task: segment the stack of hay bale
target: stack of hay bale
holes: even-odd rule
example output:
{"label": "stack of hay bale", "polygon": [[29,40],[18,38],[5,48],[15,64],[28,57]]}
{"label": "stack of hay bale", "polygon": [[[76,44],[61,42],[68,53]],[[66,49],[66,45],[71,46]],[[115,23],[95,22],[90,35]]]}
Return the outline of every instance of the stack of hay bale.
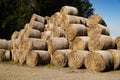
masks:
{"label": "stack of hay bale", "polygon": [[[61,8],[60,12],[56,12],[55,14],[50,17],[46,16],[45,18],[36,14],[33,14],[31,18],[30,22],[25,25],[24,29],[21,29],[19,32],[15,31],[11,37],[11,43],[13,44],[4,44],[7,45],[12,45],[12,48],[8,48],[12,50],[12,57],[13,61],[18,62],[22,64],[26,63],[29,67],[33,67],[38,65],[41,64],[46,64],[50,63],[55,65],[58,66],[64,67],[68,66],[71,68],[79,69],[80,68],[85,68],[85,66],[88,70],[99,71],[104,71],[108,70],[119,69],[120,65],[120,45],[120,37],[116,38],[116,39],[110,36],[110,32],[107,26],[107,25],[100,15],[96,14],[90,16],[88,19],[83,17],[78,16],[78,12],[77,8],[69,6],[65,6]],[[0,46],[0,49],[6,49],[3,44],[3,47]],[[45,21],[47,22],[45,25]]]}
{"label": "stack of hay bale", "polygon": [[51,27],[48,25],[52,24],[53,25],[51,29],[52,29],[51,32],[51,36],[49,40],[48,41],[48,51],[51,55],[51,63],[57,66],[65,67],[68,66],[68,56],[72,51],[72,42],[76,36],[87,36],[87,30],[86,23],[87,19],[82,17],[76,16],[78,15],[78,11],[77,8],[69,6],[65,6],[61,8],[60,12],[58,12],[53,15],[48,19],[48,16],[47,19],[48,27]]}
{"label": "stack of hay bale", "polygon": [[105,22],[99,15],[95,14],[95,15],[90,16],[87,21],[87,26],[89,27],[88,30],[88,36],[90,36],[90,38],[88,42],[88,47],[90,52],[89,53],[86,57],[85,61],[85,65],[87,69],[95,71],[102,71],[113,70],[115,62],[114,64],[114,61],[113,56],[109,50],[107,49],[116,49],[116,47],[115,38],[111,37],[110,34],[109,30]]}
{"label": "stack of hay bale", "polygon": [[22,64],[26,63],[28,66],[33,67],[40,64],[46,64],[50,62],[50,55],[48,54],[47,47],[47,42],[46,40],[42,40],[41,37],[41,35],[44,30],[44,25],[45,21],[44,17],[42,17],[36,14],[33,14],[31,19],[30,22],[25,25],[24,29],[21,29],[20,32],[16,32],[16,31],[14,32],[11,38],[13,46],[12,52],[13,56],[13,60],[16,62],[20,62],[18,63]]}

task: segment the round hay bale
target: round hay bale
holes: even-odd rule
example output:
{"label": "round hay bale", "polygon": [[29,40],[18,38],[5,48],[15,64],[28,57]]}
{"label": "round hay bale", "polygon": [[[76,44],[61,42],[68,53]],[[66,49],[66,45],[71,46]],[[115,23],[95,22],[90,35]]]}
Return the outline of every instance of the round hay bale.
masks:
{"label": "round hay bale", "polygon": [[25,37],[28,38],[39,38],[40,40],[41,36],[41,32],[38,30],[32,29],[28,29],[26,33],[25,32]]}
{"label": "round hay bale", "polygon": [[106,35],[110,36],[110,32],[108,28],[109,27],[106,27],[100,24],[93,24],[95,25],[90,25],[88,29],[88,36],[91,36],[96,34],[100,35],[103,34],[101,35]]}
{"label": "round hay bale", "polygon": [[112,54],[114,61],[113,59],[114,65],[114,70],[120,69],[120,50],[110,49],[111,50],[107,50]]}
{"label": "round hay bale", "polygon": [[51,58],[50,57],[50,53],[49,55],[48,51],[34,50],[32,51],[27,55],[26,64],[30,67],[34,67],[40,64],[43,65],[50,63]]}
{"label": "round hay bale", "polygon": [[83,26],[85,25],[79,24],[69,24],[69,28],[65,31],[66,35],[66,38],[70,41],[74,41],[72,40],[76,38],[74,37],[81,36],[87,36],[87,27]]}
{"label": "round hay bale", "polygon": [[27,47],[26,45],[26,49],[27,51],[32,50],[47,50],[47,41],[45,40],[33,38],[29,38],[27,42],[26,43]]}
{"label": "round hay bale", "polygon": [[64,67],[68,66],[68,54],[73,50],[66,49],[68,50],[64,49],[66,50],[56,50],[52,56],[52,58],[51,63],[55,65],[56,66]]}
{"label": "round hay bale", "polygon": [[0,49],[4,49],[9,50],[12,48],[12,44],[11,40],[0,39]]}
{"label": "round hay bale", "polygon": [[45,18],[39,15],[35,14],[33,14],[31,18],[30,22],[35,21],[42,22],[40,23],[45,23]]}
{"label": "round hay bale", "polygon": [[21,64],[25,64],[26,62],[26,57],[28,53],[27,50],[21,49],[19,51],[19,63]]}
{"label": "round hay bale", "polygon": [[113,70],[113,64],[114,66],[113,61],[113,57],[111,53],[107,51],[93,51],[95,52],[91,52],[86,56],[85,61],[85,65],[88,70],[90,70],[100,72],[104,71]]}
{"label": "round hay bale", "polygon": [[48,40],[49,39],[51,35],[51,31],[44,31],[41,35],[41,39],[46,40]]}
{"label": "round hay bale", "polygon": [[45,19],[47,21],[47,25],[48,24],[52,23],[53,25],[53,20],[52,16],[50,17],[46,16]]}
{"label": "round hay bale", "polygon": [[[25,29],[21,29],[19,33],[18,34],[18,38],[16,38],[20,41],[18,42],[22,41],[24,35],[26,31]],[[27,23],[26,25],[28,25]]]}
{"label": "round hay bale", "polygon": [[85,25],[87,28],[87,18],[81,17],[79,17],[80,19],[81,24]]}
{"label": "round hay bale", "polygon": [[117,49],[120,50],[120,36],[118,36],[115,40],[116,46],[117,44]]}
{"label": "round hay bale", "polygon": [[14,50],[15,49],[19,49],[20,41],[19,39],[15,39],[13,43],[15,44],[12,44]]}
{"label": "round hay bale", "polygon": [[88,50],[88,42],[90,38],[91,37],[85,36],[81,37],[76,37],[73,41],[71,45],[73,50]]}
{"label": "round hay bale", "polygon": [[112,37],[104,35],[95,35],[91,37],[90,38],[90,39],[88,43],[88,47],[90,51],[103,50],[112,49],[116,49],[116,46],[115,41]]}
{"label": "round hay bale", "polygon": [[19,49],[13,49],[12,53],[13,55],[13,60],[16,64],[19,60]]}
{"label": "round hay bale", "polygon": [[11,40],[14,40],[18,38],[18,33],[20,32],[17,31],[13,32],[13,33],[11,37]]}
{"label": "round hay bale", "polygon": [[65,38],[60,37],[62,38],[55,37],[57,38],[50,38],[48,41],[48,52],[52,55],[53,54],[55,50],[68,49],[69,47],[69,43],[67,39]]}
{"label": "round hay bale", "polygon": [[61,17],[60,12],[56,12],[54,15],[55,17],[54,24],[57,28],[57,26],[61,26]]}
{"label": "round hay bale", "polygon": [[61,16],[63,14],[75,15],[78,15],[78,11],[77,8],[70,6],[63,6],[60,11]]}
{"label": "round hay bale", "polygon": [[47,31],[51,31],[55,28],[54,27],[53,23],[48,23],[50,24],[45,25],[45,30]]}
{"label": "round hay bale", "polygon": [[80,24],[81,22],[81,18],[80,17],[71,15],[66,15],[66,14],[62,16],[62,21],[61,19],[62,27],[61,25],[62,29],[66,30],[69,26],[66,25],[71,24]]}
{"label": "round hay bale", "polygon": [[5,53],[5,60],[7,61],[11,60],[12,57],[11,50],[6,50]]}
{"label": "round hay bale", "polygon": [[88,51],[83,51],[76,50],[72,51],[70,54],[69,52],[68,59],[68,63],[69,67],[75,69],[84,68],[85,67],[84,64],[85,59],[87,54],[88,54]]}
{"label": "round hay bale", "polygon": [[0,62],[4,62],[5,60],[5,49],[0,49]]}
{"label": "round hay bale", "polygon": [[37,21],[34,21],[30,22],[30,27],[33,29],[39,30],[39,31],[43,32],[45,27],[43,23]]}
{"label": "round hay bale", "polygon": [[6,50],[11,50],[13,48],[12,41],[10,40],[8,40],[8,49]]}
{"label": "round hay bale", "polygon": [[51,33],[52,37],[65,37],[65,31],[60,27],[56,27],[58,28],[54,28]]}
{"label": "round hay bale", "polygon": [[107,26],[107,25],[103,19],[99,14],[93,14],[95,15],[91,15],[88,19],[87,22],[87,26],[93,25],[96,24],[101,24],[105,26]]}
{"label": "round hay bale", "polygon": [[15,48],[15,41],[18,37],[19,32],[17,31],[13,32],[13,33],[11,37],[11,40],[12,48]]}

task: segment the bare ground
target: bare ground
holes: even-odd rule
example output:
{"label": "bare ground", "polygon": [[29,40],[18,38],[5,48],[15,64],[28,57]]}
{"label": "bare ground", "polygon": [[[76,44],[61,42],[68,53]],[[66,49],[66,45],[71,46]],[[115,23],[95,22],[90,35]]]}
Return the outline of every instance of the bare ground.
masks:
{"label": "bare ground", "polygon": [[120,70],[107,72],[92,72],[85,69],[77,69],[73,70],[75,69],[65,68],[60,68],[52,66],[53,67],[49,66],[41,66],[33,68],[30,68],[24,65],[24,66],[17,64],[12,64],[0,63],[0,80],[120,80]]}

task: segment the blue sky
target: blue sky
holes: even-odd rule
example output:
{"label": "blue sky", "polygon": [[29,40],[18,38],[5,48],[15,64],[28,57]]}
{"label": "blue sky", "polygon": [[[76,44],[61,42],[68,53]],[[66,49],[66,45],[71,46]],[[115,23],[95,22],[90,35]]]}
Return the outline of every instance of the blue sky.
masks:
{"label": "blue sky", "polygon": [[95,10],[94,14],[95,13],[96,13],[100,14],[107,24],[110,31],[111,36],[115,37],[120,36],[120,0],[90,0],[90,1],[93,5],[93,7]]}

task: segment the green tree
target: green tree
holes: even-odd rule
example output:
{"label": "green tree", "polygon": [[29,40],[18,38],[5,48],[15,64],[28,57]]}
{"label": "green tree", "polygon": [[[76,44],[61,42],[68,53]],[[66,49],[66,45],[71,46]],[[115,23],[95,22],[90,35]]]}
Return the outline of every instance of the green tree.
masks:
{"label": "green tree", "polygon": [[0,16],[1,14],[0,19],[1,19],[0,24],[1,28],[0,26],[0,37],[3,38],[10,39],[11,34],[16,30],[18,31],[22,28],[24,27],[25,23],[29,22],[30,19],[32,14],[35,13],[39,12],[38,11],[36,7],[37,5],[36,6],[36,1],[34,0],[1,0],[0,3],[0,13],[1,11]]}
{"label": "green tree", "polygon": [[54,12],[60,11],[61,7],[66,5],[71,6],[72,6],[76,7],[79,11],[79,16],[85,17],[89,17],[92,13],[93,15],[94,9],[93,10],[92,5],[89,0],[38,0],[40,4],[39,4],[41,9],[40,12],[40,14],[43,16],[47,16],[45,15],[50,16],[53,14],[54,14]]}
{"label": "green tree", "polygon": [[54,14],[55,12],[60,11],[61,7],[65,5],[73,6],[77,8],[79,11],[79,16],[88,17],[92,14],[93,14],[94,9],[92,8],[92,4],[88,1],[90,0],[0,0],[0,38],[3,38],[10,39],[12,33],[17,30],[18,31],[22,28],[23,28],[25,24],[29,22],[32,15],[34,13],[38,14],[42,16],[50,16]]}

